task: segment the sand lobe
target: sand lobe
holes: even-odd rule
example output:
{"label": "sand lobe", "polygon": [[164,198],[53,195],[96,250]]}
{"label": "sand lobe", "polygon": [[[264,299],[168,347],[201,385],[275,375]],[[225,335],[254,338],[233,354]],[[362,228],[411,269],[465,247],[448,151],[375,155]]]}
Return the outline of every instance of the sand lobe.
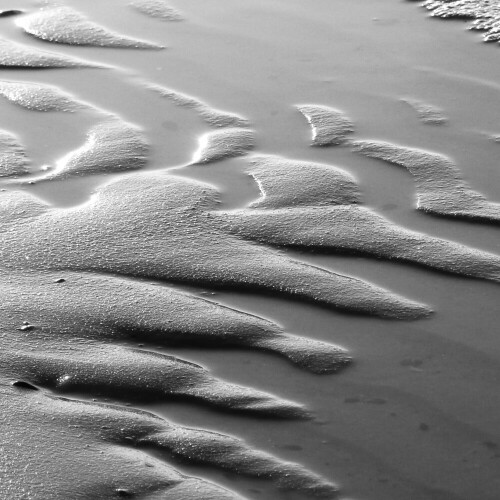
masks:
{"label": "sand lobe", "polygon": [[[360,192],[352,177],[336,167],[326,165],[267,156],[254,158],[249,171],[260,187],[262,197],[249,205],[252,210],[233,210],[218,215],[230,224],[235,234],[263,243],[314,250],[319,249],[342,253],[354,253],[417,264],[447,272],[500,282],[500,259],[497,255],[407,229],[397,225],[361,205]],[[447,181],[442,184],[448,189],[451,183]]]}
{"label": "sand lobe", "polygon": [[181,13],[176,9],[170,6],[166,0],[135,0],[129,4],[138,11],[151,17],[164,21],[180,21],[184,19]]}
{"label": "sand lobe", "polygon": [[[301,263],[263,246],[253,244],[230,233],[232,229],[212,211],[217,210],[217,192],[209,185],[163,174],[149,173],[129,175],[100,188],[88,204],[68,210],[49,210],[19,227],[11,226],[2,251],[3,265],[10,268],[62,269],[114,273],[125,275],[233,289],[249,289],[277,293],[333,307],[383,316],[399,318],[414,318],[428,315],[429,308],[364,281]],[[28,240],[33,243],[21,249],[16,242]]]}
{"label": "sand lobe", "polygon": [[254,146],[254,134],[253,130],[238,128],[227,128],[210,132],[201,136],[199,140],[198,150],[194,154],[191,164],[205,164],[229,158],[246,155]]}
{"label": "sand lobe", "polygon": [[431,214],[443,216],[470,219],[486,222],[495,223],[500,222],[500,204],[488,201],[484,196],[470,188],[462,178],[459,170],[452,160],[444,155],[413,148],[409,148],[390,143],[379,141],[353,141],[352,146],[355,152],[405,168],[415,179],[417,195],[417,208]]}
{"label": "sand lobe", "polygon": [[202,120],[212,127],[220,128],[229,127],[245,127],[249,125],[249,121],[242,117],[233,113],[222,111],[212,107],[196,98],[165,87],[153,84],[147,84],[147,88],[153,91],[177,105],[192,109],[196,111]]}
{"label": "sand lobe", "polygon": [[13,68],[44,69],[42,68],[76,68],[93,67],[98,68],[102,67],[101,65],[70,57],[38,49],[4,39],[0,39],[0,67]]}
{"label": "sand lobe", "polygon": [[339,145],[345,142],[350,134],[354,131],[354,126],[350,119],[342,112],[331,107],[320,105],[296,105],[297,109],[301,112],[310,124],[312,132],[312,145],[317,146]]}
{"label": "sand lobe", "polygon": [[51,85],[47,85],[28,82],[10,81],[0,81],[0,94],[11,102],[29,110],[45,112],[55,111],[70,112],[83,108],[85,104],[77,101],[74,97],[62,91],[57,87]]}
{"label": "sand lobe", "polygon": [[16,136],[4,130],[0,130],[0,177],[8,177],[24,175],[29,173],[28,166],[30,162],[23,147]]}
{"label": "sand lobe", "polygon": [[16,23],[27,33],[42,40],[55,43],[104,47],[149,49],[160,49],[164,47],[154,43],[136,39],[113,32],[89,20],[77,11],[69,7],[56,7],[37,11],[19,19]]}

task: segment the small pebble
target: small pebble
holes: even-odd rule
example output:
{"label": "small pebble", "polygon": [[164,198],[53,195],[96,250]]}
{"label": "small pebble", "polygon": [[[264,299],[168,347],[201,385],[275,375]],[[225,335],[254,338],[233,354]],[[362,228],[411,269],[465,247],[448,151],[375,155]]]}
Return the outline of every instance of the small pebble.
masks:
{"label": "small pebble", "polygon": [[131,496],[131,494],[128,490],[124,489],[116,489],[116,492],[118,496],[123,497],[127,497]]}
{"label": "small pebble", "polygon": [[23,381],[14,381],[12,384],[12,386],[31,390],[38,391],[38,388],[27,382]]}
{"label": "small pebble", "polygon": [[24,325],[17,329],[21,331],[29,331],[34,329],[36,328],[32,325],[28,324],[22,324]]}
{"label": "small pebble", "polygon": [[12,9],[8,10],[4,10],[0,11],[0,18],[4,17],[8,17],[18,15],[23,13],[23,11],[19,10]]}

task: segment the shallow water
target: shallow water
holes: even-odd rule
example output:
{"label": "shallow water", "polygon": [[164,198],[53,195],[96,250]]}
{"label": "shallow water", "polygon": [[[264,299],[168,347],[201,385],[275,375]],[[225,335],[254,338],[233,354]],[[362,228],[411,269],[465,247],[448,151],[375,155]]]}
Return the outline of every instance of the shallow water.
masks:
{"label": "shallow water", "polygon": [[[141,171],[160,171],[213,185],[219,192],[217,210],[245,209],[262,194],[249,173],[251,155],[276,155],[284,158],[339,166],[356,179],[364,206],[402,227],[500,255],[498,226],[436,217],[417,211],[414,179],[406,170],[352,153],[348,147],[311,147],[311,128],[295,106],[306,103],[338,109],[353,121],[355,140],[381,141],[443,154],[452,159],[465,182],[491,202],[500,202],[499,145],[489,138],[500,134],[497,111],[500,104],[500,54],[497,44],[482,44],[480,34],[465,34],[466,22],[429,19],[419,3],[395,0],[315,1],[314,6],[303,0],[188,0],[167,2],[184,18],[173,23],[145,15],[121,0],[66,0],[62,3],[112,31],[168,47],[163,51],[72,46],[39,41],[27,35],[15,24],[22,16],[0,18],[1,37],[34,48],[95,63],[109,69],[0,70],[0,79],[53,85],[103,112],[43,113],[23,109],[2,98],[0,102],[0,128],[13,133],[25,147],[34,175],[44,165],[52,165],[85,143],[87,133],[110,113],[139,128],[152,148]],[[191,402],[145,403],[138,406],[181,425],[213,430],[243,438],[250,446],[302,465],[341,487],[341,498],[361,500],[439,500],[498,499],[499,483],[500,436],[498,431],[500,364],[498,317],[499,284],[437,272],[421,267],[353,255],[332,255],[308,250],[281,249],[284,256],[366,281],[406,299],[433,307],[434,315],[414,321],[400,321],[350,314],[276,296],[234,290],[215,290],[194,280],[175,288],[276,322],[286,332],[342,346],[353,359],[353,364],[335,375],[315,375],[299,369],[277,354],[222,347],[213,341],[203,346],[166,346],[150,340],[121,338],[113,343],[167,353],[202,365],[215,377],[305,405],[317,418],[310,421],[280,421],[219,412]],[[215,130],[193,109],[164,99],[147,89],[148,84],[159,85],[193,97],[205,105],[246,118],[243,131],[256,135],[250,156],[190,166],[200,137]],[[49,241],[58,241],[62,227],[71,243],[71,209],[91,213],[96,191],[105,183],[123,178],[133,184],[136,174],[107,170],[107,174],[20,185],[21,178],[0,180],[0,189],[32,193],[47,202],[59,222],[49,227]],[[272,483],[185,462],[151,451],[181,472],[213,481],[250,499],[305,498],[301,492],[279,492]],[[9,232],[11,250],[3,265],[17,253],[60,272],[71,266],[71,259],[30,240],[23,220]],[[448,119],[439,126],[425,123],[403,99],[430,104]],[[124,222],[138,213],[114,212],[112,203],[93,222],[96,234],[104,221]],[[105,255],[103,243],[101,259],[114,273],[124,261],[145,256],[114,252]],[[70,397],[103,400],[107,395],[79,389]],[[26,0],[4,7],[36,11],[40,4]],[[153,223],[143,227],[145,239],[163,237]],[[98,240],[98,235],[82,241],[81,256]],[[84,271],[97,269],[89,256]],[[114,309],[110,316],[121,318],[124,312]]]}

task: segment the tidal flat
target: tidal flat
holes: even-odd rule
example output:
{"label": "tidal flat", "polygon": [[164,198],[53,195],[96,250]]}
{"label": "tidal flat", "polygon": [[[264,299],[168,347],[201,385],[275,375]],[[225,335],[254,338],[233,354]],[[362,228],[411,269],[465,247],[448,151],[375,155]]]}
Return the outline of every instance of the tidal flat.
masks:
{"label": "tidal flat", "polygon": [[134,498],[144,500],[298,500],[312,498],[347,500],[498,500],[500,493],[500,327],[500,143],[500,48],[498,44],[499,7],[486,0],[431,1],[379,0],[3,0],[0,13],[0,500],[46,500]]}

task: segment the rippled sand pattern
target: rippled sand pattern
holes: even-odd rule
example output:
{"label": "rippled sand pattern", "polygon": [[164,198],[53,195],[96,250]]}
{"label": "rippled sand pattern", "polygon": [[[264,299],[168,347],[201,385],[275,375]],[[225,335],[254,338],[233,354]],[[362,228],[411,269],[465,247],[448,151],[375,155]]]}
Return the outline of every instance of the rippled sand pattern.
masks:
{"label": "rippled sand pattern", "polygon": [[[133,498],[182,500],[347,499],[336,476],[350,467],[358,473],[346,489],[349,497],[366,470],[385,471],[363,485],[379,500],[388,470],[396,469],[384,447],[389,439],[375,427],[382,417],[390,423],[410,408],[410,422],[432,404],[417,395],[420,381],[399,388],[393,365],[419,377],[424,361],[411,355],[422,343],[441,349],[433,374],[450,373],[474,350],[459,339],[447,342],[429,334],[441,313],[431,284],[447,279],[495,291],[500,281],[500,256],[493,249],[443,235],[420,220],[413,204],[422,212],[448,217],[450,226],[466,219],[476,231],[493,231],[500,218],[499,205],[471,187],[459,165],[444,153],[399,144],[399,140],[365,140],[362,119],[349,111],[370,94],[365,91],[346,99],[344,85],[325,91],[333,80],[304,69],[316,57],[295,47],[298,65],[291,74],[279,73],[279,56],[257,47],[269,37],[239,33],[235,19],[257,19],[268,30],[262,12],[284,15],[298,41],[309,14],[321,34],[324,20],[302,2],[246,2],[236,7],[219,0],[202,7],[159,0],[114,0],[108,5],[77,0],[42,5],[26,0],[15,10],[0,10],[0,234],[0,499],[44,500]],[[429,2],[424,3],[438,17],[471,17],[488,40],[497,40],[498,9],[487,2]],[[411,126],[447,134],[454,124],[440,105],[400,94],[376,99],[401,108],[403,100],[422,122]],[[441,426],[468,439],[463,443],[419,449],[418,456],[445,456],[454,466],[449,478],[461,470],[450,457],[481,440],[492,454],[498,445],[477,430],[471,440],[462,422],[434,411]],[[392,492],[402,498],[464,500],[460,495],[418,483],[407,470],[393,474],[404,486]],[[336,390],[326,419],[315,414],[324,383]],[[414,184],[378,182],[373,171],[383,166],[382,179],[390,178],[391,166],[396,164]],[[407,202],[408,212],[391,217],[393,191]],[[405,340],[405,357],[402,362],[384,353]],[[277,64],[260,88],[252,73]],[[268,434],[285,432],[289,444],[274,445]],[[474,468],[474,478],[489,478],[494,466]],[[474,393],[475,374],[470,384],[455,380],[450,384]],[[489,376],[487,385],[496,381],[496,366],[488,357]],[[279,87],[293,78],[293,98]],[[295,443],[302,431],[309,451]],[[401,406],[385,411],[392,396]],[[382,444],[364,443],[365,432]],[[324,429],[331,424],[336,428],[335,440]],[[430,424],[421,421],[418,430],[428,433]],[[482,363],[478,353],[469,371]],[[248,49],[262,50],[257,61]],[[306,319],[294,327],[300,310]],[[232,11],[234,26],[223,20]]]}
{"label": "rippled sand pattern", "polygon": [[[452,273],[500,282],[500,256],[466,247],[462,245],[405,229],[361,206],[361,197],[353,180],[346,172],[331,166],[287,160],[273,157],[253,160],[256,165],[249,171],[259,185],[263,196],[250,206],[256,210],[231,211],[223,216],[231,225],[236,234],[265,243],[282,246],[325,250],[342,253],[356,253],[393,260],[400,260]],[[437,193],[433,198],[446,201],[446,193]]]}
{"label": "rippled sand pattern", "polygon": [[[473,190],[462,180],[460,171],[450,158],[437,153],[402,146],[381,141],[349,140],[343,136],[341,142],[328,140],[321,145],[342,145],[351,147],[352,151],[375,159],[379,159],[404,168],[414,177],[415,181],[417,197],[417,208],[425,212],[436,215],[478,220],[497,224],[500,219],[500,204],[488,201],[484,196]],[[316,130],[321,129],[324,136],[336,137],[338,133],[338,126],[339,111],[321,106],[310,106],[315,109],[320,108],[322,113],[308,115],[308,119],[315,138]],[[312,145],[316,145],[314,138]]]}

